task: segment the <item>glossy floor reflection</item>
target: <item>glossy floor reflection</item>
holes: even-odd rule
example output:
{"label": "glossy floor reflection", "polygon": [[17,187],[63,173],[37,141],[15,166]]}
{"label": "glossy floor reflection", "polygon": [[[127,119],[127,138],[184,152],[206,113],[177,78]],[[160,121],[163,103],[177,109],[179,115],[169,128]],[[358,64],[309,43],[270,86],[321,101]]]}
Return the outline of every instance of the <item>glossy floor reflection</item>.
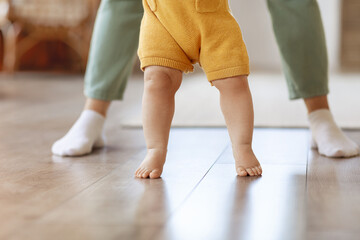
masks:
{"label": "glossy floor reflection", "polygon": [[177,213],[170,219],[161,235],[161,239],[303,239],[304,227],[305,195],[306,165],[285,165],[267,164],[263,165],[264,176],[256,178],[240,178],[235,176],[235,171],[232,164],[215,164]]}

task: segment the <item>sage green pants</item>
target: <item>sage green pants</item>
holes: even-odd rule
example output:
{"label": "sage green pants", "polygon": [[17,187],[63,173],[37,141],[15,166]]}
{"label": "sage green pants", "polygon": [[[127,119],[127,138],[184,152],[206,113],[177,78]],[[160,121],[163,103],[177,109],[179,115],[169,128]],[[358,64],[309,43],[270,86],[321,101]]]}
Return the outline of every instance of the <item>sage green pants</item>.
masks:
{"label": "sage green pants", "polygon": [[[282,58],[283,66],[288,86],[290,99],[305,98],[328,95],[328,65],[326,45],[320,12],[316,0],[267,0],[273,23],[273,27]],[[138,45],[140,25],[143,14],[142,0],[103,0],[98,11],[94,29],[87,68],[85,76],[85,95],[90,98],[110,101],[122,99],[128,78],[131,72]]]}

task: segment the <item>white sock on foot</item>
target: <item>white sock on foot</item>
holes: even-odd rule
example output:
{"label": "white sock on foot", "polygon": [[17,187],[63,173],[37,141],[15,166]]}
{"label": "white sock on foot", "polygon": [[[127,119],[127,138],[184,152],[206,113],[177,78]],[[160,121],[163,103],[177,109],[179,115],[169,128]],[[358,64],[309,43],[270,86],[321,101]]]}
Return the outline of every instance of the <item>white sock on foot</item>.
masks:
{"label": "white sock on foot", "polygon": [[331,113],[328,109],[321,109],[313,112],[308,115],[313,139],[312,147],[317,147],[320,154],[324,155],[328,157],[350,157],[358,155],[360,151],[359,146],[353,141],[345,135],[342,131],[336,124]]}
{"label": "white sock on foot", "polygon": [[84,110],[78,119],[72,127],[65,136],[54,143],[52,147],[52,153],[56,155],[63,156],[78,156],[90,153],[94,147],[102,147],[104,144],[104,139],[102,133],[104,123],[105,119],[102,115],[92,110]]}

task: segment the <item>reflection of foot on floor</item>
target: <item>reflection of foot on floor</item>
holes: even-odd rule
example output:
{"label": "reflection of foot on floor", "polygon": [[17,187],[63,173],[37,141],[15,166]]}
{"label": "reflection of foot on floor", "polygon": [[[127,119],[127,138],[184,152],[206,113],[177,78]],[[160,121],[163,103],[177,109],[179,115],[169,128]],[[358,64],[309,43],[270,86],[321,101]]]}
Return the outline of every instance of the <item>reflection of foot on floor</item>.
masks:
{"label": "reflection of foot on floor", "polygon": [[246,176],[258,176],[262,175],[262,169],[259,162],[258,161],[251,148],[251,146],[246,146],[242,147],[233,148],[235,163],[236,171],[238,175],[243,177]]}
{"label": "reflection of foot on floor", "polygon": [[163,166],[165,162],[166,158],[166,150],[158,149],[149,149],[145,158],[135,173],[135,176],[139,178],[159,178],[161,175],[163,170]]}
{"label": "reflection of foot on floor", "polygon": [[358,155],[360,151],[359,147],[356,143],[346,136],[336,124],[334,120],[330,111],[326,109],[322,109],[313,112],[309,114],[310,129],[311,129],[313,139],[312,148],[318,148],[319,153],[328,157],[350,157]]}
{"label": "reflection of foot on floor", "polygon": [[63,156],[79,156],[87,154],[91,152],[93,148],[98,147],[102,147],[104,144],[104,140],[102,134],[103,127],[105,119],[102,115],[94,111],[90,110],[84,110],[79,118],[73,126],[65,136],[54,143],[52,147],[52,153],[56,155]]}

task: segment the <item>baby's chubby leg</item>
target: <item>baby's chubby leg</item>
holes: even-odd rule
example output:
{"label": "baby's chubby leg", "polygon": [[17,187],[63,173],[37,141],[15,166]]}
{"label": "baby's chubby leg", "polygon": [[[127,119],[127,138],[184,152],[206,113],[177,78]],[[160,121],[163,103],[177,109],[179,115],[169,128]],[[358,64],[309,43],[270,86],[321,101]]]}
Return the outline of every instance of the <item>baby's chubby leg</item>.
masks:
{"label": "baby's chubby leg", "polygon": [[174,98],[176,92],[181,85],[182,77],[182,72],[178,70],[170,68],[158,66],[150,66],[145,68],[144,89],[142,107],[143,129],[147,147],[147,155],[135,173],[135,176],[139,178],[160,178],[166,158],[167,148],[171,122],[173,117],[175,101]]}
{"label": "baby's chubby leg", "polygon": [[213,85],[220,91],[220,104],[228,129],[232,145],[233,152],[235,160],[235,165],[238,176],[258,176],[262,174],[262,169],[256,157],[253,152],[252,148],[253,120],[254,122],[253,104],[247,78],[246,76],[236,76],[212,81]]}

